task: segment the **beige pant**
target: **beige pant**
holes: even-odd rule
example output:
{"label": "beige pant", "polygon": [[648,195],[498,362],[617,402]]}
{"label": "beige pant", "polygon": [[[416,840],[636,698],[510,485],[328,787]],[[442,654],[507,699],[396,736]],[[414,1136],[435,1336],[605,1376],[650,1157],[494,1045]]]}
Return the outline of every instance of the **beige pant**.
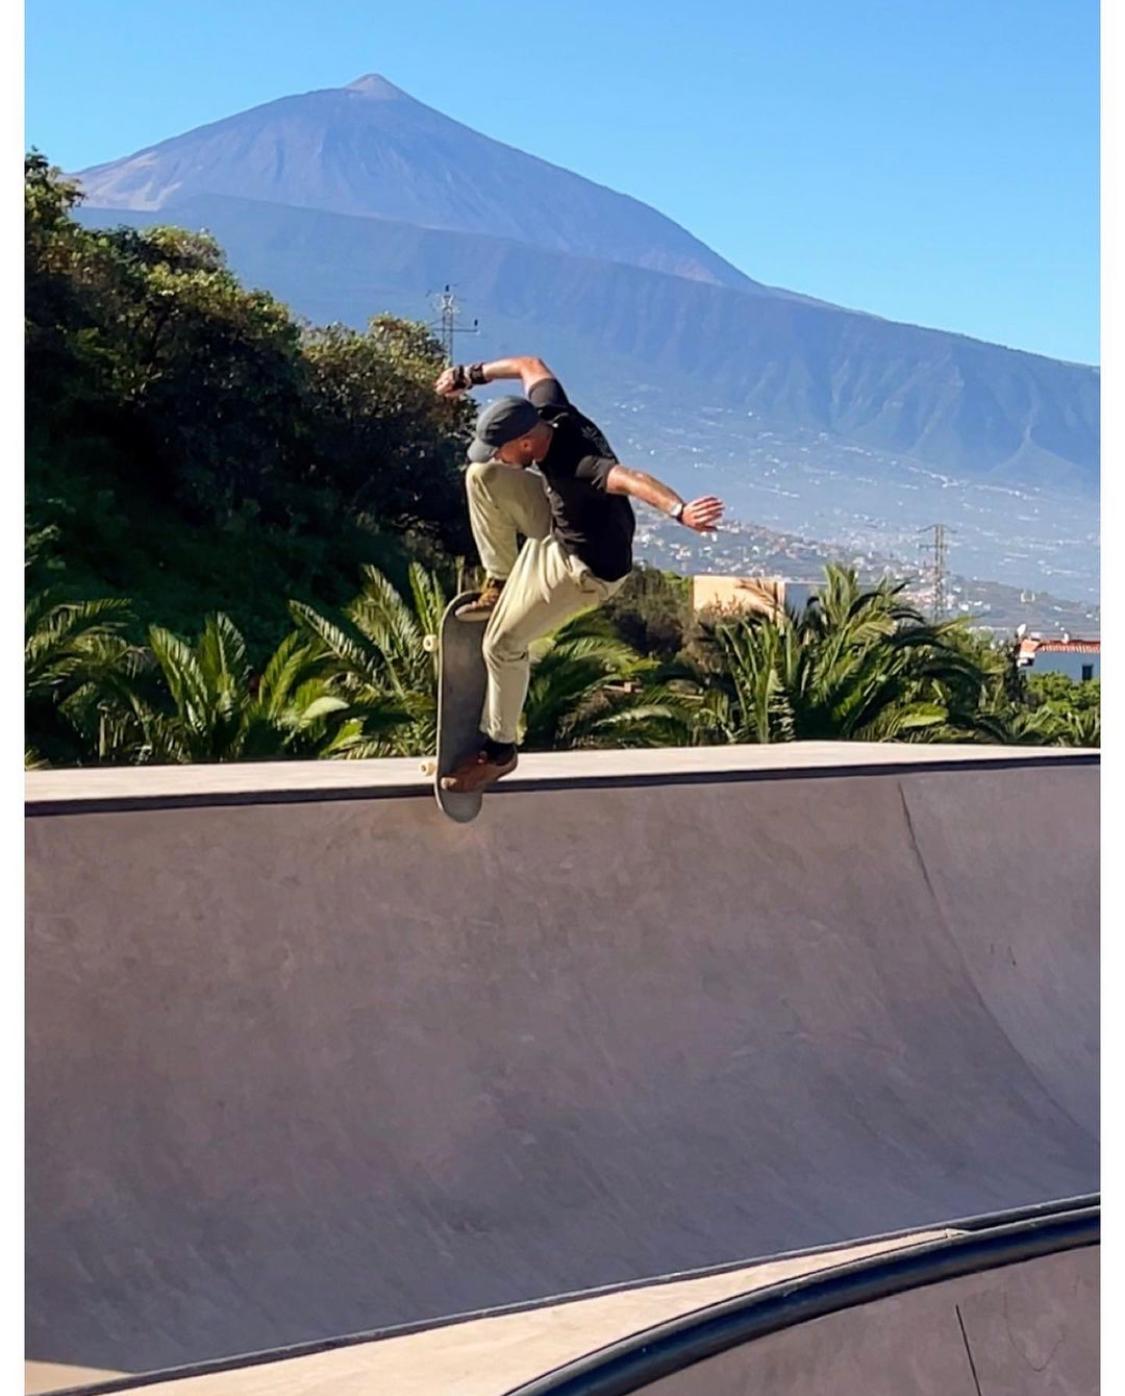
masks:
{"label": "beige pant", "polygon": [[[597,579],[581,561],[567,552],[551,532],[551,513],[542,478],[538,474],[492,462],[470,466],[466,478],[471,524],[483,567],[490,576],[507,579],[504,589],[485,631],[483,649],[489,680],[480,730],[497,742],[516,743],[530,676],[529,646],[531,642],[557,628],[568,618],[609,598],[623,583]],[[521,549],[517,534],[526,539]]]}

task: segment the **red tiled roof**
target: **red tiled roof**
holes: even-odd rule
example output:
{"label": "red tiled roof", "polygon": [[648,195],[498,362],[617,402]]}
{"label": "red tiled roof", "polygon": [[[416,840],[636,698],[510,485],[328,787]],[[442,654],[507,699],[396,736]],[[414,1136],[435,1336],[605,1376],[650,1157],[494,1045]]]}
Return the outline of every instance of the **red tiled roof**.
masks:
{"label": "red tiled roof", "polygon": [[1023,639],[1020,648],[1021,657],[1033,658],[1039,653],[1087,653],[1100,654],[1100,640],[1049,640]]}

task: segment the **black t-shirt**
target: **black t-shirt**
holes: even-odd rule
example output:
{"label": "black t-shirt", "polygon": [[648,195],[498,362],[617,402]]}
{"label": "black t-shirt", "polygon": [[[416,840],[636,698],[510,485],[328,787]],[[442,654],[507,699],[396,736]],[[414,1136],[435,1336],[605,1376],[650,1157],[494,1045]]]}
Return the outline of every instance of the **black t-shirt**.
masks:
{"label": "black t-shirt", "polygon": [[568,551],[578,556],[597,578],[615,582],[628,574],[632,567],[632,544],[636,519],[628,497],[606,492],[606,479],[617,459],[600,429],[571,405],[562,387],[555,379],[542,379],[532,387],[528,395],[543,420],[554,428],[551,446],[538,467],[545,479],[553,516],[554,533]]}

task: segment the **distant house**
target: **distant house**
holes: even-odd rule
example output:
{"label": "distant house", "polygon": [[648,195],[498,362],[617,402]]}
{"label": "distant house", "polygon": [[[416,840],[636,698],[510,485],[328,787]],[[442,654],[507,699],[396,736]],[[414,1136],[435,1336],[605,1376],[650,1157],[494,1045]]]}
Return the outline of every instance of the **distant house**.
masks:
{"label": "distant house", "polygon": [[742,577],[713,574],[703,574],[692,577],[694,613],[708,611],[731,615],[754,613],[776,616],[783,606],[796,611],[802,610],[816,589],[811,585],[773,577]]}
{"label": "distant house", "polygon": [[1033,669],[1035,673],[1058,672],[1078,681],[1100,680],[1100,640],[1075,639],[1064,633],[1063,638],[1045,640],[1035,635],[1022,638],[1017,662],[1021,667]]}

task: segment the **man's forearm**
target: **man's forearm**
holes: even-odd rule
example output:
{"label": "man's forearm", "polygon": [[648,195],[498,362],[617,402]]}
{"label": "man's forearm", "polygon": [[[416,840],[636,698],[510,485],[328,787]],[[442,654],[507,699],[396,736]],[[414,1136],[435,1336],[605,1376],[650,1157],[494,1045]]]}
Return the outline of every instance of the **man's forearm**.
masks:
{"label": "man's forearm", "polygon": [[444,396],[453,396],[490,382],[512,378],[520,379],[525,394],[529,394],[532,387],[543,380],[554,378],[553,373],[543,360],[535,356],[518,356],[486,362],[452,365],[443,371],[435,383],[436,392]]}
{"label": "man's forearm", "polygon": [[479,367],[481,376],[484,382],[490,382],[508,379],[519,379],[526,389],[536,382],[552,376],[551,371],[543,360],[535,356],[515,356],[482,363]]}
{"label": "man's forearm", "polygon": [[648,473],[617,464],[612,468],[607,481],[607,490],[612,493],[626,494],[667,514],[675,516],[684,504],[682,498],[671,488]]}

